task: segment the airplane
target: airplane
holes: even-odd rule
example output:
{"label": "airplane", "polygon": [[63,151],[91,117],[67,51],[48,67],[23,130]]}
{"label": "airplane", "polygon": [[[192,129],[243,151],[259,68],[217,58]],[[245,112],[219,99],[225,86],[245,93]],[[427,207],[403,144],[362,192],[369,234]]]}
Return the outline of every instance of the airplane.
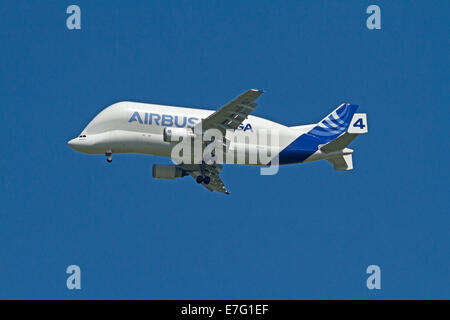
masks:
{"label": "airplane", "polygon": [[[154,164],[152,168],[152,177],[162,179],[173,179],[189,175],[210,191],[230,194],[220,176],[224,164],[237,164],[265,166],[301,163],[325,159],[333,165],[335,171],[353,170],[352,149],[346,148],[357,136],[368,132],[366,113],[356,113],[358,105],[343,103],[317,123],[290,127],[259,117],[250,115],[257,105],[254,101],[265,91],[252,89],[243,93],[216,111],[210,110],[124,101],[112,104],[95,116],[77,137],[68,141],[69,147],[76,151],[87,154],[105,154],[108,162],[112,162],[112,154],[131,153],[171,157],[175,164]],[[212,150],[207,157],[202,155],[195,161],[183,161],[172,154],[181,138],[199,141],[202,152],[209,146]],[[223,135],[207,142],[206,135],[212,130]],[[216,150],[222,150],[227,154],[232,156],[217,160]],[[262,139],[262,133],[267,134],[267,139]],[[261,157],[261,152],[265,152],[265,157]],[[259,135],[257,140],[250,138]],[[186,153],[190,160],[194,158]],[[268,140],[277,142],[271,144]]]}

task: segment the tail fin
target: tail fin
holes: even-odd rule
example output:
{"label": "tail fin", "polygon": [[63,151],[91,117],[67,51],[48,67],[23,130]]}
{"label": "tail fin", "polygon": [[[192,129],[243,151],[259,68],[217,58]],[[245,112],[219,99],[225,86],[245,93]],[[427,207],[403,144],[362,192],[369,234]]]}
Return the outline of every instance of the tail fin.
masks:
{"label": "tail fin", "polygon": [[335,139],[345,132],[346,132],[349,126],[357,108],[358,108],[358,105],[348,104],[342,104],[332,112],[328,116],[323,119],[312,129],[307,133],[322,142],[324,144],[325,144]]}
{"label": "tail fin", "polygon": [[367,133],[367,123],[366,114],[356,114],[355,112],[359,105],[343,104],[322,120],[312,129],[307,133],[322,142],[319,148],[325,154],[329,155],[326,159],[332,164],[335,170],[341,171],[352,170],[353,166],[352,154],[353,150],[346,148],[354,138],[360,134]]}
{"label": "tail fin", "polygon": [[320,147],[321,151],[327,154],[334,154],[338,152],[342,153],[335,156],[326,159],[333,165],[335,170],[341,171],[344,170],[353,170],[353,163],[352,156],[353,150],[346,148],[358,135],[368,133],[367,120],[367,114],[355,113],[352,118],[346,132],[341,135],[334,140]]}
{"label": "tail fin", "polygon": [[358,135],[368,133],[367,119],[367,115],[362,113],[355,113],[351,119],[350,124],[347,129],[345,133],[339,136],[335,139],[321,146],[320,149],[324,152],[332,152],[342,150],[348,146]]}
{"label": "tail fin", "polygon": [[364,122],[359,118],[365,119],[365,114],[354,114],[359,105],[347,104],[342,104],[327,116],[315,125],[291,127],[293,129],[301,129],[300,135],[279,153],[280,164],[294,163],[319,160],[324,159],[338,158],[334,164],[336,170],[349,170],[353,168],[351,156],[352,150],[345,148],[357,135],[366,132],[353,132],[353,129],[349,129],[352,125],[356,127],[364,126]]}

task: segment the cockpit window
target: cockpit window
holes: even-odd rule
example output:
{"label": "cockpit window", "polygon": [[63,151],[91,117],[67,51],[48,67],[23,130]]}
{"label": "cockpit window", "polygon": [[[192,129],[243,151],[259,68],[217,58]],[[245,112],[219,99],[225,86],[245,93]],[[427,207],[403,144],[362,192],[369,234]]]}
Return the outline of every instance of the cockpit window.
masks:
{"label": "cockpit window", "polygon": [[79,138],[85,138],[87,136],[85,135],[80,135]]}

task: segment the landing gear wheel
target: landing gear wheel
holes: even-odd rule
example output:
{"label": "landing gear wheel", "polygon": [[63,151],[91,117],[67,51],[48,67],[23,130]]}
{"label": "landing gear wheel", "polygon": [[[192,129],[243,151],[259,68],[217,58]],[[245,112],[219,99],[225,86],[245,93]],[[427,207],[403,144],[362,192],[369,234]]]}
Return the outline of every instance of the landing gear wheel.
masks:
{"label": "landing gear wheel", "polygon": [[112,152],[111,150],[107,150],[105,153],[105,154],[107,157],[107,162],[110,163],[112,162]]}
{"label": "landing gear wheel", "polygon": [[202,183],[204,179],[203,176],[199,175],[196,179],[196,182],[200,184],[201,183]]}
{"label": "landing gear wheel", "polygon": [[204,185],[205,184],[209,184],[210,182],[210,177],[209,176],[205,176],[203,180]]}

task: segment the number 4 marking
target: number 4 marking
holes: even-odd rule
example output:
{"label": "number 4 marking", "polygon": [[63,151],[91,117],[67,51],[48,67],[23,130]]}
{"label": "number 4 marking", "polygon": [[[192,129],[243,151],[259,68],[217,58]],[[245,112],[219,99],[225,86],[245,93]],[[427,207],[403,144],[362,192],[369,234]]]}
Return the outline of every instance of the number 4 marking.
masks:
{"label": "number 4 marking", "polygon": [[365,125],[363,123],[363,119],[362,118],[358,119],[354,124],[353,127],[359,127],[360,129],[364,129],[365,127]]}

